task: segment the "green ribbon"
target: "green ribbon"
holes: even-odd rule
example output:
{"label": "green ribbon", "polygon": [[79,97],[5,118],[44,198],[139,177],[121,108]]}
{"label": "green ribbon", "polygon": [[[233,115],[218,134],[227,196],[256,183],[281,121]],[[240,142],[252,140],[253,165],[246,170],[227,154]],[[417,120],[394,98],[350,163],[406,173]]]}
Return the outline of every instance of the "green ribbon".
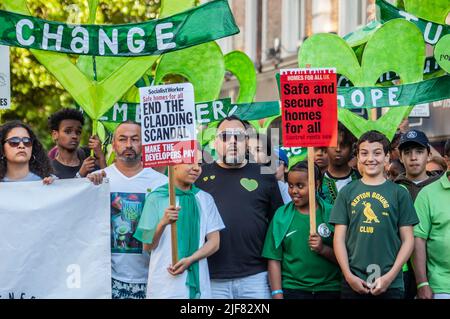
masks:
{"label": "green ribbon", "polygon": [[429,44],[434,45],[444,36],[450,33],[450,26],[448,25],[440,24],[425,20],[415,16],[410,13],[404,11],[399,9],[383,0],[376,0],[376,4],[379,9],[380,14],[378,18],[383,23],[393,19],[402,18],[400,19],[405,19],[415,24],[421,31],[424,36],[424,40]]}
{"label": "green ribbon", "polygon": [[175,15],[166,18],[131,24],[113,25],[72,25],[40,19],[35,17],[0,10],[0,44],[11,46],[81,55],[104,56],[136,56],[157,55],[181,49],[233,35],[239,32],[228,4],[227,0],[216,0]]}
{"label": "green ribbon", "polygon": [[[196,119],[199,124],[207,124],[211,122],[219,121],[228,116],[235,115],[244,120],[256,120],[280,114],[278,101],[232,104],[230,98],[218,100],[196,103]],[[140,115],[135,112],[140,109],[138,103],[119,102],[99,119],[100,121],[105,122],[119,123],[128,120],[133,120],[140,123]]]}
{"label": "green ribbon", "polygon": [[[369,87],[338,87],[338,107],[348,109],[374,108],[387,107],[399,107],[405,105],[416,105],[450,98],[450,75],[443,76],[415,83],[386,87],[379,86]],[[198,103],[196,103],[196,117],[198,124],[207,124],[211,122],[219,121],[228,116],[235,115],[244,120],[257,120],[280,115],[279,101],[256,102],[250,103],[232,104],[230,98]],[[103,122],[120,123],[127,120],[133,120],[140,123],[140,114],[135,112],[140,109],[138,103],[119,102],[99,119]]]}
{"label": "green ribbon", "polygon": [[338,87],[338,107],[349,109],[364,108],[391,107],[395,107],[407,105],[416,105],[450,98],[450,75],[443,76],[415,83],[386,87],[377,86],[371,87]]}

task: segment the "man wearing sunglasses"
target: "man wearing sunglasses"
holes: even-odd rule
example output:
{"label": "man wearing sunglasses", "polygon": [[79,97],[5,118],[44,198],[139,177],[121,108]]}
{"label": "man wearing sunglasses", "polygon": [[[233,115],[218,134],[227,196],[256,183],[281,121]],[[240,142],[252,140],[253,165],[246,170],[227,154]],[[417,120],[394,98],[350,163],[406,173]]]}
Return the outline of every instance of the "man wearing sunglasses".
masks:
{"label": "man wearing sunglasses", "polygon": [[248,137],[246,127],[242,120],[235,116],[224,118],[218,125],[214,146],[218,156],[218,161],[203,166],[201,175],[195,184],[213,196],[226,227],[221,233],[221,241],[219,251],[208,258],[211,281],[212,298],[231,299],[256,298],[261,299],[270,298],[270,291],[267,272],[267,262],[261,255],[268,224],[276,211],[283,203],[275,176],[271,173],[267,174],[261,174],[261,165],[247,161]]}

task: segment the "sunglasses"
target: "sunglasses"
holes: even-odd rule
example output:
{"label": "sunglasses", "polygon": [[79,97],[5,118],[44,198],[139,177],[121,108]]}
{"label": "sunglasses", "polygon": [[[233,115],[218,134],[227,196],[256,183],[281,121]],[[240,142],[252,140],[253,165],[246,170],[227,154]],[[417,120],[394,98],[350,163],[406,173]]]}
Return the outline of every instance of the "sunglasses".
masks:
{"label": "sunglasses", "polygon": [[244,141],[247,136],[247,134],[241,131],[223,131],[217,134],[217,136],[224,142],[226,142],[230,141],[233,136],[236,140],[236,141],[240,142]]}
{"label": "sunglasses", "polygon": [[32,139],[29,137],[12,137],[4,141],[7,143],[12,147],[16,148],[20,145],[21,141],[25,147],[31,147],[32,145]]}

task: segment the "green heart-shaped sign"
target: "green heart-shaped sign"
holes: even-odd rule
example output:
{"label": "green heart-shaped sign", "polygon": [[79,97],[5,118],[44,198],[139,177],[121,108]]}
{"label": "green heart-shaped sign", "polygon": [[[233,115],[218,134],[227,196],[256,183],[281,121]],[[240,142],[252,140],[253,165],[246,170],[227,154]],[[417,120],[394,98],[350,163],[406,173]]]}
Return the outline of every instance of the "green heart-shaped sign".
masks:
{"label": "green heart-shaped sign", "polygon": [[192,83],[195,89],[195,101],[200,102],[218,99],[225,73],[225,68],[223,55],[221,50],[216,42],[210,42],[181,50],[164,54],[156,70],[155,77],[155,84],[162,83],[165,76],[176,74],[181,75],[186,78]]}
{"label": "green heart-shaped sign", "polygon": [[447,35],[441,38],[435,47],[434,52],[434,56],[436,60],[440,67],[448,73],[450,73],[450,34]]}
{"label": "green heart-shaped sign", "polygon": [[450,11],[450,0],[432,0],[434,1],[426,0],[404,0],[405,10],[410,13],[420,18],[440,24],[445,24],[447,15]]}
{"label": "green heart-shaped sign", "polygon": [[[420,30],[413,24],[402,19],[395,19],[386,23],[374,32],[365,47],[360,65],[354,52],[348,44],[338,36],[333,34],[316,34],[306,40],[299,51],[299,67],[305,67],[309,65],[313,67],[337,67],[337,73],[345,76],[356,86],[373,86],[382,74],[391,71],[395,72],[400,76],[402,84],[418,82],[423,79],[423,67],[425,59],[425,44]],[[412,108],[411,106],[394,107],[376,121],[366,120],[346,109],[339,108],[338,113],[339,119],[354,135],[358,137],[368,130],[377,130],[385,134],[389,139],[393,137],[398,126],[404,118],[408,116]]]}
{"label": "green heart-shaped sign", "polygon": [[240,180],[240,184],[248,191],[251,192],[257,189],[258,187],[258,182],[255,180],[253,179],[243,178]]}

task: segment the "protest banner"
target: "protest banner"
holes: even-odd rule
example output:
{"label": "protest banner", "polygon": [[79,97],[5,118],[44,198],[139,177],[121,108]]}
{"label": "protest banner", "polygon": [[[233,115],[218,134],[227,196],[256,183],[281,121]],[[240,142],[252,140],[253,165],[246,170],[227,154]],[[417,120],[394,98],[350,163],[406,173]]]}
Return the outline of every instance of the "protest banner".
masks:
{"label": "protest banner", "polygon": [[50,185],[43,185],[41,181],[33,182],[2,183],[0,190],[0,232],[2,236],[0,251],[2,258],[0,265],[0,299],[24,299],[37,298],[54,299],[111,298],[111,281],[110,202],[109,184],[105,182],[97,187],[86,179],[71,179],[67,180],[56,180]]}
{"label": "protest banner", "polygon": [[[184,163],[194,163],[196,159],[196,152],[197,148],[196,137],[196,128],[194,94],[193,84],[186,83],[167,85],[144,87],[139,89],[140,97],[142,142],[144,167],[169,166],[169,188],[170,206],[175,205],[175,190],[173,180],[173,169],[172,165]],[[174,265],[177,261],[178,255],[176,229],[176,223],[171,223],[172,237],[172,259]]]}
{"label": "protest banner", "polygon": [[183,163],[193,163],[196,147],[196,129],[194,95],[193,86],[189,83],[175,84],[140,88],[140,98],[143,157],[145,167],[165,166]]}
{"label": "protest banner", "polygon": [[[228,4],[226,0],[216,0],[204,4],[181,13],[160,19],[131,24],[111,25],[73,25],[41,19],[28,15],[19,14],[14,12],[0,10],[0,44],[12,46],[71,54],[78,54],[96,56],[134,56],[157,55],[185,48],[225,37],[239,32]],[[208,30],[209,32],[199,33],[200,29]]]}
{"label": "protest banner", "polygon": [[5,109],[9,109],[11,103],[10,82],[10,64],[9,47],[3,46],[0,45],[0,112]]}
{"label": "protest banner", "polygon": [[281,70],[281,86],[282,130],[283,146],[288,147],[322,147],[335,146],[337,139],[337,100],[336,77],[335,69],[325,69],[291,69]]}
{"label": "protest banner", "polygon": [[315,201],[314,151],[313,147],[331,147],[336,146],[337,140],[337,100],[336,69],[332,68],[308,68],[306,69],[284,69],[280,71],[282,135],[283,146],[288,147],[308,147],[308,172],[309,194],[310,232],[312,234],[316,233]]}

